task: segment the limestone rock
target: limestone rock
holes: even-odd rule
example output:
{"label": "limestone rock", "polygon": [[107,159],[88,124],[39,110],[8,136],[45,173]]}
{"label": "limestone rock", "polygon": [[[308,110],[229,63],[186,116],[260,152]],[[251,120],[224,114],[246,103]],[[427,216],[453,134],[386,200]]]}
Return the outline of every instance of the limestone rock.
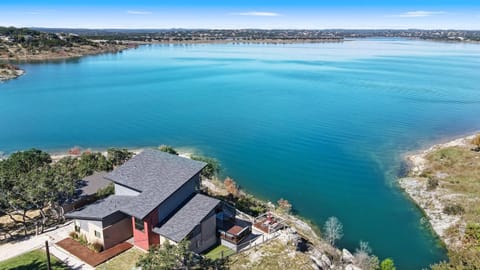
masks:
{"label": "limestone rock", "polygon": [[349,264],[343,269],[348,270],[362,270],[362,269],[352,264]]}
{"label": "limestone rock", "polygon": [[321,257],[321,261],[323,261],[326,265],[331,266],[332,264],[331,260],[324,254],[323,253]]}
{"label": "limestone rock", "polygon": [[349,263],[353,263],[354,259],[354,257],[347,249],[343,249],[342,252],[342,261]]}

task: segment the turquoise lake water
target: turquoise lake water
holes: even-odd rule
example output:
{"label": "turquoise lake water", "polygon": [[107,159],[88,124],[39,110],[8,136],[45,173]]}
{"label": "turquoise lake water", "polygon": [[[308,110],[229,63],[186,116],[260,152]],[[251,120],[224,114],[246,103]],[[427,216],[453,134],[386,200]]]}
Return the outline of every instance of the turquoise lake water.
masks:
{"label": "turquoise lake water", "polygon": [[419,269],[444,258],[445,252],[436,239],[422,224],[420,212],[395,185],[395,177],[401,170],[401,154],[449,138],[480,130],[480,45],[380,39],[348,41],[343,43],[274,45],[234,45],[145,46],[121,53],[87,57],[76,60],[46,63],[21,64],[27,73],[23,77],[0,85],[0,151],[7,153],[32,147],[50,150],[67,149],[73,146],[104,148],[111,146],[141,147],[165,144],[192,149],[221,160],[224,175],[232,176],[245,189],[263,198],[275,201],[282,197],[290,200],[299,214],[321,225],[330,216],[336,216],[343,222],[345,235],[338,245],[354,250],[360,240],[368,241],[379,258],[392,257],[400,269]]}

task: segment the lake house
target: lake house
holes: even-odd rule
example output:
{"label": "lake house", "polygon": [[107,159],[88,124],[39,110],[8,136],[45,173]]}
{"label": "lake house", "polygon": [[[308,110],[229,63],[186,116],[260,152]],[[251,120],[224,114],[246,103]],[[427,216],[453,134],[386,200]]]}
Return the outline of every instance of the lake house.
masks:
{"label": "lake house", "polygon": [[67,218],[74,219],[74,228],[77,233],[85,235],[88,241],[102,243],[104,250],[133,237],[133,244],[145,250],[154,245],[162,244],[166,241],[177,243],[184,239],[189,239],[191,251],[199,253],[213,246],[218,241],[217,232],[217,217],[223,217],[221,202],[214,198],[198,193],[200,182],[200,172],[207,164],[152,149],[147,149],[137,155],[121,166],[106,174],[105,178],[113,182],[115,186],[115,194],[96,202],[76,211],[66,214]]}

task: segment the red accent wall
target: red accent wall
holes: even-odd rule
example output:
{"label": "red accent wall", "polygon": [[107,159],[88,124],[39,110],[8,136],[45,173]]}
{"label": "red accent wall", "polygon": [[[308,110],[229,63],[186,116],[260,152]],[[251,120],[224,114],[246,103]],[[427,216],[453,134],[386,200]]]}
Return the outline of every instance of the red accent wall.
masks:
{"label": "red accent wall", "polygon": [[150,213],[144,220],[144,231],[137,230],[135,227],[135,219],[136,218],[132,217],[134,244],[141,249],[148,250],[151,246],[160,244],[160,240],[159,235],[153,232],[152,230],[158,222],[158,210],[156,209]]}

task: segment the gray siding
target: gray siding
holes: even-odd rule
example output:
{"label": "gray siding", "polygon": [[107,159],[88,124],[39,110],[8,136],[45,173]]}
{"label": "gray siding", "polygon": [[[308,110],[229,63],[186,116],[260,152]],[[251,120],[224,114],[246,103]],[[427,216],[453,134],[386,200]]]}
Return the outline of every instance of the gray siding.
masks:
{"label": "gray siding", "polygon": [[115,183],[115,195],[128,196],[136,196],[140,194],[139,192],[126,187]]}
{"label": "gray siding", "polygon": [[110,248],[128,239],[133,236],[132,221],[130,217],[127,217],[103,229],[104,246],[104,250]]}
{"label": "gray siding", "polygon": [[104,228],[112,225],[116,223],[125,218],[130,218],[131,220],[131,217],[120,212],[117,212],[107,217],[103,220],[103,226]]}
{"label": "gray siding", "polygon": [[208,216],[208,217],[203,220],[200,225],[200,230],[199,234],[193,236],[189,239],[191,243],[190,248],[193,252],[200,253],[206,250],[212,246],[217,243],[216,230],[216,216],[213,210]]}
{"label": "gray siding", "polygon": [[158,219],[159,223],[163,222],[165,218],[169,217],[173,212],[181,206],[183,202],[184,202],[193,195],[199,186],[200,182],[200,177],[198,173],[184,185],[163,202],[158,208]]}

